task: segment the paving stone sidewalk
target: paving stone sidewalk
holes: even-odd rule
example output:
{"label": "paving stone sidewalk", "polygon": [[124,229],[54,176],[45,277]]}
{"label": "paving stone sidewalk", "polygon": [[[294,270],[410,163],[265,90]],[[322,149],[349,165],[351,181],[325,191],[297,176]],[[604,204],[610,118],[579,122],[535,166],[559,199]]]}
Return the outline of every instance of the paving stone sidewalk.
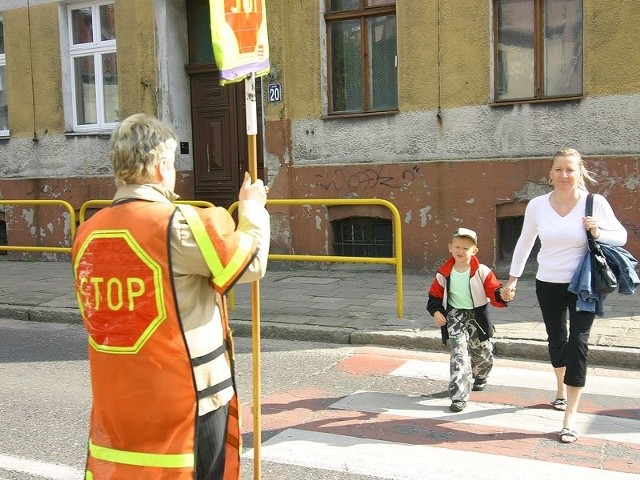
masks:
{"label": "paving stone sidewalk", "polygon": [[[273,261],[265,278],[259,281],[261,338],[276,338],[335,343],[370,344],[411,349],[446,351],[441,342],[439,331],[426,311],[426,292],[433,276],[427,274],[403,273],[402,317],[397,316],[396,274],[392,267],[375,265],[339,265],[284,269]],[[72,264],[66,262],[28,262],[0,260],[0,318],[49,322],[76,323],[81,322],[73,288]],[[635,369],[640,369],[640,293],[632,295],[611,294],[607,297],[604,318],[596,318],[590,340],[590,364]],[[491,307],[490,314],[496,328],[495,342],[499,356],[547,361],[546,336],[534,293],[534,279],[525,277],[518,282],[518,297],[506,308],[499,309]],[[237,336],[250,336],[252,332],[251,289],[249,285],[237,285],[232,294],[232,326]]]}

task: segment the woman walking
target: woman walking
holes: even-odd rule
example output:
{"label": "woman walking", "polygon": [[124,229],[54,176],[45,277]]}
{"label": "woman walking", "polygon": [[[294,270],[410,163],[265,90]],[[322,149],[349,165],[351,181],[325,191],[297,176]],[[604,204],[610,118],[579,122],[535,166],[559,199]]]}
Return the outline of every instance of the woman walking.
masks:
{"label": "woman walking", "polygon": [[[556,409],[565,411],[562,428],[559,434],[561,443],[573,443],[579,438],[576,429],[576,416],[581,395],[586,382],[588,349],[588,340],[595,313],[576,309],[577,296],[567,290],[572,278],[586,252],[588,244],[586,230],[599,242],[615,246],[625,245],[628,233],[618,220],[606,198],[599,194],[594,195],[593,216],[585,216],[585,206],[588,193],[584,180],[595,182],[591,173],[587,171],[580,153],[573,149],[560,149],[554,156],[549,179],[554,191],[532,199],[526,207],[522,231],[515,248],[510,270],[510,277],[504,288],[515,295],[518,278],[522,275],[527,259],[538,236],[542,247],[537,256],[536,293],[547,332],[549,356],[556,375],[556,396],[551,405]],[[567,327],[567,311],[569,319]]]}

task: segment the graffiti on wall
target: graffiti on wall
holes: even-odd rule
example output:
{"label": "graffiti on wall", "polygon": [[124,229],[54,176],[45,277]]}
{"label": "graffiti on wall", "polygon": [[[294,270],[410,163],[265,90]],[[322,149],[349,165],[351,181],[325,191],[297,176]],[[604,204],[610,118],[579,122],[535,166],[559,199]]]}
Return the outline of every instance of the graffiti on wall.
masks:
{"label": "graffiti on wall", "polygon": [[624,166],[624,172],[621,174],[614,171],[610,171],[610,165],[605,161],[594,161],[590,163],[590,169],[596,173],[597,186],[591,186],[590,190],[600,193],[606,196],[616,187],[622,186],[631,191],[636,191],[640,185],[640,178],[639,165],[637,164],[630,169],[628,166]]}
{"label": "graffiti on wall", "polygon": [[315,175],[315,180],[313,186],[322,188],[327,191],[331,190],[342,191],[346,190],[351,192],[371,190],[380,187],[384,187],[394,189],[402,189],[408,187],[414,180],[419,167],[416,165],[411,168],[404,169],[398,174],[389,175],[382,172],[385,167],[373,168],[366,168],[351,174],[352,168],[337,168],[332,172],[328,172],[323,175]]}

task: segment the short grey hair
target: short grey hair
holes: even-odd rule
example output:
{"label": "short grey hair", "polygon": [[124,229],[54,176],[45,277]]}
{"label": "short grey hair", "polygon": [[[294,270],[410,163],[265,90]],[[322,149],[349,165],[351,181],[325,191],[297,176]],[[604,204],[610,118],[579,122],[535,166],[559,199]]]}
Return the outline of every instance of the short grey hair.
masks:
{"label": "short grey hair", "polygon": [[109,156],[117,186],[123,186],[129,184],[143,184],[153,181],[154,170],[167,151],[175,151],[178,144],[178,138],[173,129],[155,117],[144,113],[138,113],[130,116],[118,124],[111,134]]}

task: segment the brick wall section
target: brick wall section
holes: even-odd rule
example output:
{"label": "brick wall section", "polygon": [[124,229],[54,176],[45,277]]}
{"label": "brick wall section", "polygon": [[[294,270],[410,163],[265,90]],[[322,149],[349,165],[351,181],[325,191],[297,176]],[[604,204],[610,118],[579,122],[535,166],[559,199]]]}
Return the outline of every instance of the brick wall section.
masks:
{"label": "brick wall section", "polygon": [[[70,247],[72,242],[70,215],[67,209],[62,205],[24,206],[0,205],[0,220],[6,221],[7,237],[7,244],[13,246]],[[89,200],[111,200],[116,190],[113,178],[109,176],[87,177],[0,180],[0,200],[63,200],[73,207],[77,223],[79,220],[78,213],[83,204]],[[36,253],[8,252],[5,258],[26,260],[28,259],[65,260],[69,259],[65,255],[46,253]],[[193,176],[189,174],[178,174],[176,190],[184,199],[193,199]]]}

